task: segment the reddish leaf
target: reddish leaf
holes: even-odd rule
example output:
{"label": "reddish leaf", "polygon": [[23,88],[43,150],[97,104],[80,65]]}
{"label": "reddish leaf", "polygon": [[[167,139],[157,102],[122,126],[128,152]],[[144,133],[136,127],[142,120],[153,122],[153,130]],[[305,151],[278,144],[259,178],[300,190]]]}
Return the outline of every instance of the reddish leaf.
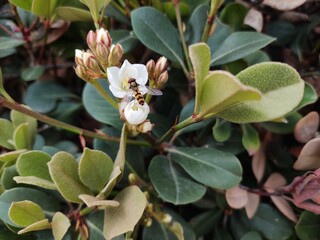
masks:
{"label": "reddish leaf", "polygon": [[260,146],[256,153],[254,153],[252,160],[252,169],[254,174],[256,178],[258,183],[260,183],[264,174],[265,170],[266,162],[266,144],[264,141]]}
{"label": "reddish leaf", "polygon": [[294,135],[297,141],[302,142],[300,143],[305,143],[314,138],[319,126],[319,115],[318,113],[313,111],[308,114],[297,122],[297,123],[294,130]]}
{"label": "reddish leaf", "polygon": [[226,190],[226,199],[229,206],[235,209],[239,209],[244,207],[247,204],[248,200],[248,194],[246,190],[242,189],[238,186],[236,186]]}
{"label": "reddish leaf", "polygon": [[245,24],[252,27],[253,28],[258,32],[260,32],[262,31],[263,23],[263,17],[261,12],[256,10],[257,9],[251,8],[247,14],[244,20],[244,24]]}
{"label": "reddish leaf", "polygon": [[281,212],[289,219],[294,222],[297,222],[297,218],[290,205],[287,200],[282,197],[275,196],[271,196],[271,199],[280,212]]}
{"label": "reddish leaf", "polygon": [[277,173],[272,173],[267,180],[264,185],[265,190],[270,193],[270,192],[274,192],[277,188],[278,189],[286,184],[286,180],[285,179],[281,174]]}
{"label": "reddish leaf", "polygon": [[289,10],[295,9],[296,8],[300,6],[306,2],[308,0],[264,0],[263,3],[263,4],[271,7],[275,9],[284,11]]}
{"label": "reddish leaf", "polygon": [[245,207],[245,210],[247,215],[249,219],[253,218],[254,215],[258,208],[260,201],[260,195],[252,193],[248,193],[248,201]]}
{"label": "reddish leaf", "polygon": [[315,138],[306,143],[306,144],[303,148],[298,158],[293,167],[294,169],[299,170],[309,170],[316,169],[320,167],[320,138]]}

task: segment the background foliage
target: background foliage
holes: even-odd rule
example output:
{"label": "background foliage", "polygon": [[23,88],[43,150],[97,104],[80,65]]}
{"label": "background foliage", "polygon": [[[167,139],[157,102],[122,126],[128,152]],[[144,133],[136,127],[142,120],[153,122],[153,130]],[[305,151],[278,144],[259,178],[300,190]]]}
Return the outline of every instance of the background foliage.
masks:
{"label": "background foliage", "polygon": [[[316,1],[296,0],[235,1],[231,0],[172,1],[74,0],[11,0],[0,2],[0,102],[2,106],[0,110],[0,239],[56,239],[141,239],[145,240],[242,239],[318,239],[320,219],[319,197],[320,171],[318,95],[319,91],[320,3]],[[154,125],[151,132],[135,134],[126,121],[121,121],[115,98],[110,91],[106,75],[96,80],[82,81],[75,73],[75,49],[87,49],[86,39],[88,32],[102,27],[108,30],[114,44],[121,44],[123,52],[122,60],[145,65],[151,58],[156,62],[162,55],[169,60],[163,71],[168,71],[168,80],[164,87],[149,79],[155,87],[160,87],[164,95],[155,97],[147,95],[146,100],[152,108],[148,118]]]}

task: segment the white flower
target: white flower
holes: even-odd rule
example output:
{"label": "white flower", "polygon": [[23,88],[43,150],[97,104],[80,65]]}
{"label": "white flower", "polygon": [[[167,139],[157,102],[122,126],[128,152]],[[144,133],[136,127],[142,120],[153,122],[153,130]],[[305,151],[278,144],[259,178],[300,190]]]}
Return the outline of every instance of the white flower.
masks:
{"label": "white flower", "polygon": [[125,60],[121,68],[115,67],[111,67],[107,68],[107,72],[108,78],[110,83],[109,88],[115,97],[119,98],[123,98],[128,95],[133,97],[133,92],[130,88],[130,84],[128,82],[129,78],[134,78],[139,86],[139,90],[144,96],[147,92],[146,84],[148,80],[148,75],[147,70],[145,65],[141,64],[132,64]]}
{"label": "white flower", "polygon": [[137,100],[132,100],[132,101],[128,103],[124,110],[124,115],[128,123],[132,125],[137,125],[143,123],[147,118],[150,111],[148,104],[140,105]]}

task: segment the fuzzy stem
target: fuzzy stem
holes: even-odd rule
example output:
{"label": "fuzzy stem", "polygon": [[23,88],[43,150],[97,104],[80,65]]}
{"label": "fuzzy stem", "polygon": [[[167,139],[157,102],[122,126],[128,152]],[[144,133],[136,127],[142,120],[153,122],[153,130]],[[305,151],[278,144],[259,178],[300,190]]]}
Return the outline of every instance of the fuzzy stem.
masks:
{"label": "fuzzy stem", "polygon": [[205,27],[201,38],[201,42],[207,42],[209,35],[211,29],[215,19],[216,13],[219,7],[220,7],[224,0],[211,0],[211,5],[210,10]]}
{"label": "fuzzy stem", "polygon": [[[75,133],[81,135],[88,137],[101,139],[103,140],[116,142],[120,142],[120,138],[108,136],[109,135],[104,135],[97,133],[68,124],[58,120],[54,119],[42,114],[33,111],[15,102],[12,102],[3,97],[0,96],[0,105],[1,105],[12,110],[13,110],[17,111],[34,118],[40,121],[59,128]],[[140,141],[132,140],[128,139],[127,142],[129,144],[151,147],[151,146],[148,142],[144,141]]]}

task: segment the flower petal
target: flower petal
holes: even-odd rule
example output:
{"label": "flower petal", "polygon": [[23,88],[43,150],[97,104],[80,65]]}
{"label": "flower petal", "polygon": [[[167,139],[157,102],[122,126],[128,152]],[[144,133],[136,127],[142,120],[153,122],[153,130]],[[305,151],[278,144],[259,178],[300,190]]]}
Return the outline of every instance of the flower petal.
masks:
{"label": "flower petal", "polygon": [[119,75],[120,69],[117,67],[110,67],[106,69],[108,70],[107,71],[108,79],[111,85],[119,86],[119,87],[121,86],[121,82],[119,80]]}
{"label": "flower petal", "polygon": [[139,85],[139,87],[138,88],[141,94],[144,95],[148,92],[148,88],[147,87],[143,85]]}
{"label": "flower petal", "polygon": [[119,78],[121,83],[130,79],[131,78],[138,78],[138,71],[131,63],[126,60],[125,60],[123,64],[120,69],[119,74]]}
{"label": "flower petal", "polygon": [[140,105],[137,100],[133,100],[125,107],[124,111],[124,115],[128,123],[133,125],[137,125],[143,123],[147,118],[150,111],[149,106],[145,103],[144,105]]}
{"label": "flower petal", "polygon": [[117,86],[111,85],[110,83],[109,88],[110,90],[115,97],[119,98],[123,98],[127,95],[127,91],[122,90],[122,89]]}
{"label": "flower petal", "polygon": [[138,77],[136,78],[136,82],[141,85],[146,85],[146,84],[148,80],[148,74],[146,66],[142,64],[133,64],[133,65],[138,71]]}

